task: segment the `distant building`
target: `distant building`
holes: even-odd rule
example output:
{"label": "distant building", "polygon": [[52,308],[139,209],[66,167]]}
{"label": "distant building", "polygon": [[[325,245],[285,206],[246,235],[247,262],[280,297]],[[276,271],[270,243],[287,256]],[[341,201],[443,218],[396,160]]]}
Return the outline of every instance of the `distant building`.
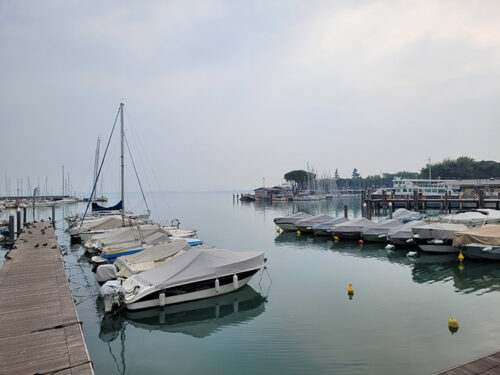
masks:
{"label": "distant building", "polygon": [[285,186],[263,187],[258,188],[254,190],[255,198],[258,199],[270,199],[268,200],[285,198],[293,196],[293,190],[291,186]]}

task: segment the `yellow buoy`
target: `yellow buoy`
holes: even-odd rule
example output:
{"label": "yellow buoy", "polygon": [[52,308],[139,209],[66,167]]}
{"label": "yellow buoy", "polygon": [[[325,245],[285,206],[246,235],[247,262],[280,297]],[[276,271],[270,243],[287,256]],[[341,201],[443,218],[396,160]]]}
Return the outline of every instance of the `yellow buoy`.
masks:
{"label": "yellow buoy", "polygon": [[452,317],[451,317],[448,322],[448,327],[450,331],[452,334],[457,332],[459,328],[459,324],[458,324],[457,320]]}
{"label": "yellow buoy", "polygon": [[464,259],[464,257],[461,251],[458,256],[458,259],[461,263]]}
{"label": "yellow buoy", "polygon": [[339,237],[337,236],[333,236],[334,241],[339,241]]}
{"label": "yellow buoy", "polygon": [[462,262],[460,262],[458,266],[459,271],[462,272],[464,270],[464,266]]}
{"label": "yellow buoy", "polygon": [[277,233],[279,234],[281,231],[279,227],[277,227],[276,230]]}
{"label": "yellow buoy", "polygon": [[300,236],[301,234],[300,230],[297,230],[296,234],[297,232],[297,236]]}
{"label": "yellow buoy", "polygon": [[348,294],[354,294],[354,290],[353,289],[352,284],[349,284],[348,289]]}

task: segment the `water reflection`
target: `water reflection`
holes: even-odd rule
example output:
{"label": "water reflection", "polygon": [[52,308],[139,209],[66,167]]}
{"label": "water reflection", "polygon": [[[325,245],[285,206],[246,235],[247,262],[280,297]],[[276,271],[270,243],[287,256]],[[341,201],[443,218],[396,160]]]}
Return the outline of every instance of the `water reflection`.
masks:
{"label": "water reflection", "polygon": [[408,257],[406,252],[416,250],[416,248],[397,249],[392,251],[385,250],[385,244],[377,243],[366,243],[362,245],[355,241],[334,241],[329,237],[306,235],[297,236],[295,232],[288,231],[280,233],[275,239],[275,245],[280,246],[336,252],[345,256],[351,256],[365,258],[374,258],[382,261],[386,261],[409,267],[411,271],[412,280],[418,284],[442,282],[452,282],[456,292],[467,294],[472,293],[484,294],[500,290],[500,269],[495,262],[465,261],[461,266],[457,259],[456,254],[426,254],[421,252],[415,257]]}
{"label": "water reflection", "polygon": [[108,342],[115,340],[127,324],[142,329],[150,331],[161,331],[171,333],[180,333],[199,338],[207,337],[227,326],[239,325],[255,318],[264,312],[267,299],[247,285],[235,292],[212,298],[169,306],[164,308],[148,309],[137,311],[123,311],[114,316],[105,316],[102,321],[99,336],[103,341]]}

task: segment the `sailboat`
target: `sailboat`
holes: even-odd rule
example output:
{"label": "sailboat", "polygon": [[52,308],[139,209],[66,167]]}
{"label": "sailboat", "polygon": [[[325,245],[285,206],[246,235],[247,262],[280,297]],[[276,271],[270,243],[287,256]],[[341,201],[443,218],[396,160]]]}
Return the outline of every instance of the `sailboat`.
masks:
{"label": "sailboat", "polygon": [[[69,231],[73,242],[78,242],[82,240],[87,240],[94,235],[99,234],[122,227],[136,225],[148,222],[149,210],[147,215],[143,215],[139,217],[125,211],[124,198],[124,173],[125,169],[124,154],[124,140],[125,136],[124,129],[124,103],[121,102],[117,116],[120,115],[120,127],[121,151],[120,162],[121,176],[120,180],[121,184],[121,199],[118,203],[111,207],[104,207],[92,201],[95,195],[97,185],[106,155],[116,124],[116,118],[101,162],[99,168],[95,174],[94,182],[91,194],[83,217],[80,222],[79,226],[71,227]],[[92,214],[86,221],[89,205],[92,205]],[[98,152],[96,155],[96,165],[97,167],[98,156]],[[116,219],[121,217],[121,221]]]}

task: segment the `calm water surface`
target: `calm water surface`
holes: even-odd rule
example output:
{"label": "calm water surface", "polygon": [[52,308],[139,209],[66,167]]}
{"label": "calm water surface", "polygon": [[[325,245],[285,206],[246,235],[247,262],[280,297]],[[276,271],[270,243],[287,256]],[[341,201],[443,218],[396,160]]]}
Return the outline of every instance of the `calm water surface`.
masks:
{"label": "calm water surface", "polygon": [[[67,254],[64,258],[89,351],[97,374],[199,374],[203,373],[244,374],[429,374],[498,350],[500,345],[500,264],[465,261],[463,270],[459,270],[455,255],[420,255],[416,258],[406,258],[407,250],[385,251],[384,244],[367,244],[361,247],[355,242],[334,242],[328,239],[290,233],[277,234],[273,218],[301,211],[316,214],[343,215],[343,204],[358,206],[357,200],[265,204],[233,202],[231,194],[170,194],[152,195],[153,217],[162,222],[178,217],[184,228],[197,227],[200,239],[217,247],[238,250],[264,250],[268,259],[268,273],[257,274],[248,286],[234,293],[212,299],[138,312],[125,312],[103,319],[97,295],[99,289],[82,248],[77,245],[69,246],[68,237],[59,225],[59,238]],[[446,323],[451,315],[459,321],[460,329],[452,336]],[[347,285],[353,283],[355,293],[351,301],[347,294]],[[140,201],[132,196],[131,210],[140,207]],[[73,205],[64,212],[83,210],[84,205]],[[360,216],[359,208],[349,210],[350,217]]]}

